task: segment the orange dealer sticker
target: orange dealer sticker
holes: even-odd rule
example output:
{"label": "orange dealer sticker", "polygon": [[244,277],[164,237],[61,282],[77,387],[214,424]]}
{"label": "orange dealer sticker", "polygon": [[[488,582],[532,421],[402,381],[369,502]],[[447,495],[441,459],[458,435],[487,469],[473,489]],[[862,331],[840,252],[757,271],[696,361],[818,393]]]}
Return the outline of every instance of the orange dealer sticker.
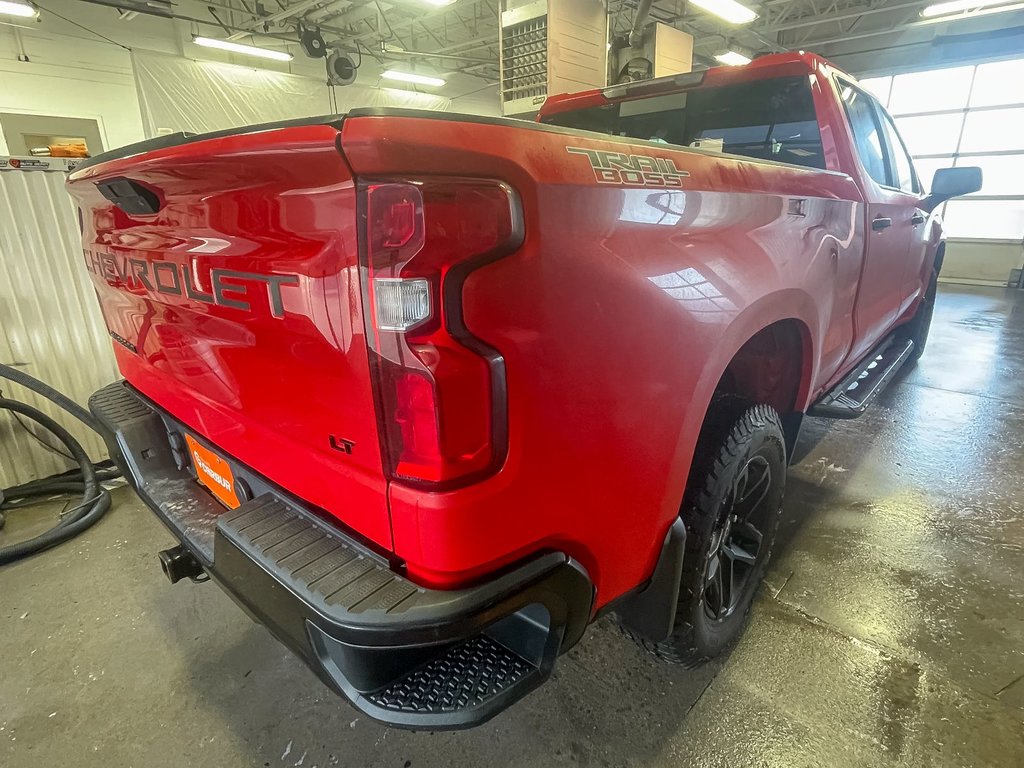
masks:
{"label": "orange dealer sticker", "polygon": [[213,452],[199,444],[194,438],[186,433],[185,437],[199,482],[213,493],[215,497],[231,510],[237,508],[240,504],[236,491],[232,471],[227,462]]}

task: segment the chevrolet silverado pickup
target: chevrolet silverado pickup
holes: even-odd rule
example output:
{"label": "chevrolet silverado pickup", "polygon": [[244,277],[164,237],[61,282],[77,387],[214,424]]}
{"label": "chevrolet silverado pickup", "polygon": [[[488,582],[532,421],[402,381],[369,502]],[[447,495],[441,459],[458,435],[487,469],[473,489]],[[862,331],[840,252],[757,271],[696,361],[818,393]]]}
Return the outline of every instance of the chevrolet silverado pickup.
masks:
{"label": "chevrolet silverado pickup", "polygon": [[737,640],[768,561],[780,513],[787,465],[804,415],[846,419],[863,413],[900,368],[924,350],[944,250],[939,204],[981,187],[978,168],[941,169],[926,190],[888,113],[854,79],[814,54],[768,55],[752,63],[549,98],[535,122],[378,108],[209,134],[165,136],[88,159],[69,178],[82,223],[84,254],[123,378],[94,394],[90,402],[113,456],[138,493],[182,543],[159,554],[169,579],[213,580],[307,663],[325,683],[374,719],[409,728],[457,728],[478,725],[538,687],[594,620],[613,611],[625,630],[661,659],[693,666],[724,652]]}

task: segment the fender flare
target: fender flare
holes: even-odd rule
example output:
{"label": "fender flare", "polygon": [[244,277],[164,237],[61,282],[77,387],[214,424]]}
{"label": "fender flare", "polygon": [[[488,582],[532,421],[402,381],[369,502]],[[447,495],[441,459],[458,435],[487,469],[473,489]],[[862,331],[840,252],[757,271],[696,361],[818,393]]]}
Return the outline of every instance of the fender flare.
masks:
{"label": "fender flare", "polygon": [[[802,345],[802,372],[795,405],[796,410],[803,411],[811,394],[810,389],[818,370],[821,328],[821,323],[815,299],[809,294],[799,289],[786,289],[762,296],[737,315],[722,332],[719,345],[720,352],[705,368],[690,399],[694,406],[688,415],[680,439],[681,443],[692,427],[696,417],[702,425],[716,387],[737,354],[747,342],[764,329],[777,323],[791,321],[796,323],[801,335]],[[677,459],[683,446],[677,446]]]}
{"label": "fender flare", "polygon": [[[801,381],[795,402],[800,417],[818,366],[818,338],[814,332],[820,325],[815,303],[810,295],[795,289],[765,295],[734,318],[722,336],[722,353],[716,356],[714,365],[707,364],[691,399],[692,407],[681,432],[672,466],[677,467],[685,455],[688,476],[696,441],[687,441],[695,418],[699,419],[697,434],[705,419],[716,387],[737,353],[755,334],[780,321],[795,321],[799,326],[803,343]],[[683,477],[678,492],[666,493],[666,499],[676,498],[652,573],[648,579],[636,589],[624,595],[606,608],[614,611],[627,629],[654,643],[665,640],[671,633],[675,621],[686,538],[685,525],[677,512],[688,477]],[[800,418],[793,420],[792,438],[793,442],[799,429]],[[787,444],[791,436],[787,428]]]}

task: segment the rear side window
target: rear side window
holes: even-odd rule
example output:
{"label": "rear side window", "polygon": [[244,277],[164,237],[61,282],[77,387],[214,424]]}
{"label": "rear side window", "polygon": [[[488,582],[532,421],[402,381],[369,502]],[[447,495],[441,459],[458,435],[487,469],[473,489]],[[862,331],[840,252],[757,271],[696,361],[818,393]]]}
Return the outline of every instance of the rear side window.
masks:
{"label": "rear side window", "polygon": [[701,87],[678,93],[639,98],[606,105],[554,114],[544,119],[546,123],[602,133],[682,146],[697,146],[727,153],[824,169],[825,165],[819,128],[808,77],[796,76],[716,87]]}
{"label": "rear side window", "polygon": [[880,128],[871,98],[865,93],[842,81],[839,82],[840,93],[852,131],[858,155],[869,176],[879,184],[889,185]]}

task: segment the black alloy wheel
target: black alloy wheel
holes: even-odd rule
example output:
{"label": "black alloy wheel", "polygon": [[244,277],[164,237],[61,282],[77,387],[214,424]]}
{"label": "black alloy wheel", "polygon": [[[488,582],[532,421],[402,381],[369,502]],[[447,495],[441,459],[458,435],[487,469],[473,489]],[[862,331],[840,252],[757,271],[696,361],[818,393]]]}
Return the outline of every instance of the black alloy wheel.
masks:
{"label": "black alloy wheel", "polygon": [[705,571],[704,606],[708,616],[717,621],[724,620],[735,612],[750,585],[750,580],[762,551],[763,531],[772,514],[767,502],[772,485],[772,468],[765,456],[755,455],[748,460],[737,476],[736,482],[725,502],[722,521],[713,534]]}
{"label": "black alloy wheel", "polygon": [[626,629],[643,646],[662,659],[688,667],[697,666],[728,651],[739,638],[768,563],[781,512],[787,462],[786,446],[779,413],[768,405],[754,404],[736,395],[724,394],[712,401],[699,439],[680,512],[687,534],[679,594],[671,634],[663,640],[652,641]]}

